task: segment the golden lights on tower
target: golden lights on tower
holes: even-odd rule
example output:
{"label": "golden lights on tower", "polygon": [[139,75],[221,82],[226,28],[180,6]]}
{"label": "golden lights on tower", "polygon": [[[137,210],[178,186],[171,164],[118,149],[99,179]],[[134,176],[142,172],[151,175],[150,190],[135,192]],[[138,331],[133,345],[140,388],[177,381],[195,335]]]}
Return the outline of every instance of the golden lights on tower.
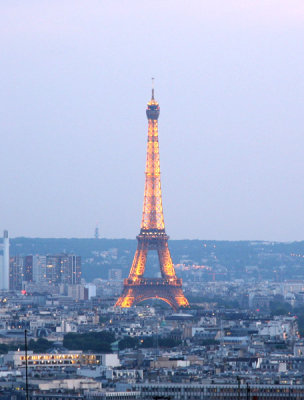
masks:
{"label": "golden lights on tower", "polygon": [[[130,271],[129,276],[124,282],[124,286],[123,293],[117,301],[116,306],[125,307],[129,307],[142,301],[153,298],[157,298],[166,302],[171,305],[174,309],[189,306],[188,301],[184,295],[182,289],[182,280],[176,277],[175,271],[168,246],[168,237],[165,232],[165,228],[162,203],[160,171],[159,146],[158,135],[158,120],[160,109],[158,102],[154,98],[154,87],[152,87],[152,99],[147,104],[146,114],[148,119],[148,129],[147,152],[145,175],[145,186],[143,210],[140,234],[137,237],[138,245]],[[162,278],[144,278],[147,255],[149,250],[156,250],[158,254],[161,274]]]}

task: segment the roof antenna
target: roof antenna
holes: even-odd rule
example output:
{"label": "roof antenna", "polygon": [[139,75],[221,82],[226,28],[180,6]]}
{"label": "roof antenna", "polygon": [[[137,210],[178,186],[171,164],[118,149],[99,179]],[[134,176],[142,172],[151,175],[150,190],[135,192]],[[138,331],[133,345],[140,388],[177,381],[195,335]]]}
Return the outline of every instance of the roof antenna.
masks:
{"label": "roof antenna", "polygon": [[154,79],[156,78],[152,77],[152,100],[154,100]]}

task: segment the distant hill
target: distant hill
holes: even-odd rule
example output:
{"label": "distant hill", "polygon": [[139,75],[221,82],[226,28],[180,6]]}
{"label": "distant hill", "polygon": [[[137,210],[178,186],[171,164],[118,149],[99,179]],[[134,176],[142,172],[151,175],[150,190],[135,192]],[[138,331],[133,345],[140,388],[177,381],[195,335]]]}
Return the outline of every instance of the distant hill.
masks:
{"label": "distant hill", "polygon": [[[215,241],[193,240],[169,240],[169,246],[174,264],[182,264],[190,268],[177,267],[177,274],[185,279],[197,279],[210,280],[214,279],[223,280],[238,278],[248,278],[257,277],[265,279],[272,279],[276,274],[276,279],[304,279],[304,242],[281,243],[277,242],[251,241]],[[49,254],[70,253],[81,255],[83,268],[83,276],[86,280],[90,281],[96,278],[107,278],[109,269],[114,268],[120,268],[125,278],[128,274],[137,244],[136,240],[124,239],[80,239],[76,238],[66,239],[51,238],[47,239],[22,237],[10,239],[10,254],[23,256],[33,254],[45,255]],[[156,252],[150,252],[147,264],[147,272],[153,274],[159,272],[157,256]],[[193,265],[210,267],[209,269],[199,268],[193,268]]]}

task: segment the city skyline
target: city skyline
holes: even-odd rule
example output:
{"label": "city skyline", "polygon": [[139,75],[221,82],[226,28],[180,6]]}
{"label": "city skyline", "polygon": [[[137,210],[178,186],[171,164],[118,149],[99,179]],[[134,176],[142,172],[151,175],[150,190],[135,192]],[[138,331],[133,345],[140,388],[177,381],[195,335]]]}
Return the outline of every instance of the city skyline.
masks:
{"label": "city skyline", "polygon": [[302,50],[304,7],[301,1],[270,1],[261,5],[238,1],[192,2],[190,8],[184,1],[144,4],[140,1],[111,3],[94,1],[84,4],[79,1],[37,3],[32,0],[24,4],[14,1],[0,5],[1,93],[1,190],[0,230],[8,229],[11,237],[93,237],[97,220],[101,237],[135,238],[140,220],[144,177],[146,126],[143,106],[149,98],[151,77],[155,75],[157,97],[163,111],[160,117],[162,175],[166,228],[173,239],[186,238],[240,240],[253,239],[283,241],[302,240],[304,219],[302,182],[304,169],[303,146],[303,91],[302,68],[304,57]]}

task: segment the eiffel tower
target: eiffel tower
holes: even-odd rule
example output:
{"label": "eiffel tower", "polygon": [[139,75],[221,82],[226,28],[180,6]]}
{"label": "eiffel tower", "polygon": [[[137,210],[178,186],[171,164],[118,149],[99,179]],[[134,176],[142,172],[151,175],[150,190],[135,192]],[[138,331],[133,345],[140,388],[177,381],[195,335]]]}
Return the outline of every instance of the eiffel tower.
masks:
{"label": "eiffel tower", "polygon": [[[145,176],[145,185],[144,200],[142,220],[140,233],[137,237],[138,244],[128,278],[124,280],[124,286],[123,291],[116,303],[116,306],[125,307],[131,307],[145,300],[154,298],[164,301],[176,310],[180,307],[185,307],[189,306],[188,301],[184,295],[182,288],[182,280],[177,278],[168,246],[168,237],[165,231],[162,202],[161,189],[158,133],[158,120],[160,109],[158,102],[154,98],[154,89],[152,86],[152,98],[148,103],[146,113],[148,120],[148,133],[147,154]],[[157,250],[161,274],[161,278],[144,278],[147,255],[150,250]]]}

